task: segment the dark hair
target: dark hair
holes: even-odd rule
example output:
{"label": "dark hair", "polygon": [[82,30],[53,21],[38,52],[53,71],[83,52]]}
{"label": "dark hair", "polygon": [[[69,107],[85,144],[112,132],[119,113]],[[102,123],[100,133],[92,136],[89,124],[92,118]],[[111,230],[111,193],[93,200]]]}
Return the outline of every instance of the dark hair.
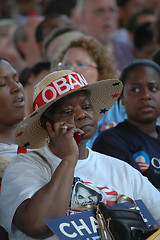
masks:
{"label": "dark hair", "polygon": [[136,48],[141,50],[143,47],[153,42],[154,40],[154,33],[153,26],[151,22],[147,22],[142,24],[141,24],[135,29],[133,33],[134,39],[133,38],[134,45]]}
{"label": "dark hair", "polygon": [[154,10],[150,8],[145,8],[136,13],[132,16],[130,18],[128,21],[128,23],[126,27],[128,31],[132,32],[133,31],[134,31],[138,24],[138,19],[140,16],[147,15],[155,15]]}
{"label": "dark hair", "polygon": [[81,32],[78,30],[73,26],[65,26],[67,27],[56,28],[54,29],[45,37],[43,45],[44,47],[44,49],[46,49],[50,43],[51,42],[57,37],[61,35],[62,34],[74,31],[78,31]]}
{"label": "dark hair", "polygon": [[127,5],[130,0],[116,0],[117,4],[117,6],[123,8]]}
{"label": "dark hair", "polygon": [[[70,25],[72,25],[72,21],[66,16],[64,14],[58,13],[53,13],[48,15],[39,23],[39,24],[36,29],[35,34],[35,38],[37,43],[42,42],[46,36],[43,35],[43,28],[45,23],[50,19],[54,18],[58,18],[65,17],[66,19],[67,21],[68,19],[68,25],[70,20]],[[55,29],[54,27],[53,29]]]}
{"label": "dark hair", "polygon": [[46,70],[50,70],[50,62],[49,61],[43,62],[44,61],[40,62],[37,62],[36,65],[35,63],[31,69],[31,71],[35,76],[39,74],[40,73],[42,72],[40,71]]}
{"label": "dark hair", "polygon": [[60,14],[56,13],[52,13],[54,14],[50,14],[45,17],[39,24],[36,29],[35,34],[35,38],[37,42],[38,43],[44,40],[42,39],[44,38],[43,35],[43,27],[44,23],[48,22],[46,21],[52,18],[56,18],[60,17]]}
{"label": "dark hair", "polygon": [[41,13],[45,16],[49,14],[53,13],[53,11],[60,14],[64,14],[69,17],[70,17],[72,9],[75,7],[76,0],[49,0],[46,4],[46,5],[43,10],[43,13]]}
{"label": "dark hair", "polygon": [[50,70],[50,62],[45,62],[41,61],[43,62],[37,62],[37,63],[32,66],[34,67],[26,67],[20,72],[19,76],[19,80],[23,86],[23,88],[26,84],[27,86],[28,80],[31,74],[35,74],[33,75],[36,76],[44,70]]}
{"label": "dark hair", "polygon": [[121,80],[124,85],[125,83],[126,82],[131,71],[137,68],[138,67],[143,66],[147,66],[152,68],[156,70],[155,71],[159,74],[160,77],[160,66],[153,61],[151,60],[144,59],[140,60],[136,60],[127,65],[123,70],[121,74],[119,79]]}
{"label": "dark hair", "polygon": [[19,74],[19,80],[20,82],[23,86],[24,87],[27,85],[29,77],[30,77],[31,72],[31,68],[29,67],[25,67]]}
{"label": "dark hair", "polygon": [[22,59],[25,59],[25,57],[23,53],[18,46],[18,42],[19,40],[26,41],[27,41],[28,38],[27,35],[26,31],[23,25],[24,24],[22,24],[18,26],[15,31],[13,35],[13,42],[15,47],[20,55]]}
{"label": "dark hair", "polygon": [[152,60],[160,66],[160,48],[156,50],[152,55]]}

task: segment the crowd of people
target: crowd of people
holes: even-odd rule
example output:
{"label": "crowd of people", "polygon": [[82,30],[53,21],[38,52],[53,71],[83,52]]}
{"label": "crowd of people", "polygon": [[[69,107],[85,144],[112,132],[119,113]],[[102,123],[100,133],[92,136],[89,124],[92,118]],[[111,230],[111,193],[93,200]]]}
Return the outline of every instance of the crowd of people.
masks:
{"label": "crowd of people", "polygon": [[[1,101],[0,114],[0,240],[58,239],[45,224],[45,220],[60,217],[69,214],[68,209],[76,206],[92,204],[96,196],[97,205],[99,200],[109,205],[115,204],[119,195],[124,194],[135,200],[141,199],[157,222],[157,229],[160,224],[160,212],[159,208],[160,192],[160,101],[160,32],[159,28],[160,16],[160,2],[147,0],[53,0],[15,1],[5,0],[0,7],[0,97]],[[80,141],[77,145],[75,136],[80,135]],[[77,196],[81,190],[81,201]]]}

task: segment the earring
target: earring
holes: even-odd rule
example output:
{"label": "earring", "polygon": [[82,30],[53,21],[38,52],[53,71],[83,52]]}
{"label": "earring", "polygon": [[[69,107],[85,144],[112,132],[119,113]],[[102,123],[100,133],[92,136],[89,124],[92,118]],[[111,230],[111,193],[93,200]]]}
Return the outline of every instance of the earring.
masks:
{"label": "earring", "polygon": [[48,137],[50,136],[46,137],[46,141],[48,145],[50,142],[50,138]]}

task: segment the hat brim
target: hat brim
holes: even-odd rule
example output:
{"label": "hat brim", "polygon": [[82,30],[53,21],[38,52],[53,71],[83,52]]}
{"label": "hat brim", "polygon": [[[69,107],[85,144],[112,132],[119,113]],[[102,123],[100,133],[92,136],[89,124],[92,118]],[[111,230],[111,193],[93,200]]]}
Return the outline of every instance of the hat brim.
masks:
{"label": "hat brim", "polygon": [[48,137],[48,133],[47,132],[41,125],[40,119],[45,110],[55,102],[64,97],[75,92],[77,92],[83,90],[89,90],[91,102],[95,110],[97,115],[98,121],[104,116],[117,100],[119,97],[121,93],[123,86],[122,82],[118,79],[114,80],[113,79],[109,80],[104,80],[91,84],[81,87],[63,95],[57,98],[44,105],[36,110],[25,119],[21,122],[16,131],[16,143],[21,147],[33,149],[42,147],[47,144],[46,143],[46,138]]}

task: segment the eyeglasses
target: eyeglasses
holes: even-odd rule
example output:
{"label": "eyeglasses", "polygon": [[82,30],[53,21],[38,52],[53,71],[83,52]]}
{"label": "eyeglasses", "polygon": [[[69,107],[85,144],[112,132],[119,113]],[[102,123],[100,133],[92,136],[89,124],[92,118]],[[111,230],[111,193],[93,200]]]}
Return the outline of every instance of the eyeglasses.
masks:
{"label": "eyeglasses", "polygon": [[95,66],[87,64],[78,63],[74,64],[70,64],[61,62],[58,63],[58,68],[62,70],[74,68],[72,69],[77,70],[81,70],[89,68],[93,68],[97,69],[97,66]]}

